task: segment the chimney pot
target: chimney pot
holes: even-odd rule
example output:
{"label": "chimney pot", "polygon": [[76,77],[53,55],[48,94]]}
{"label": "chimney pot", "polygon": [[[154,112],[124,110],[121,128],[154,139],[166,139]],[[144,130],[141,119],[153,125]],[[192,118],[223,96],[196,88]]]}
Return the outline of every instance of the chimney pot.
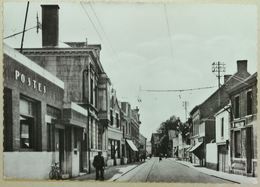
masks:
{"label": "chimney pot", "polygon": [[45,47],[56,47],[58,46],[59,36],[59,6],[57,5],[41,5],[42,9],[42,46]]}
{"label": "chimney pot", "polygon": [[237,63],[237,72],[247,72],[247,60],[238,60]]}

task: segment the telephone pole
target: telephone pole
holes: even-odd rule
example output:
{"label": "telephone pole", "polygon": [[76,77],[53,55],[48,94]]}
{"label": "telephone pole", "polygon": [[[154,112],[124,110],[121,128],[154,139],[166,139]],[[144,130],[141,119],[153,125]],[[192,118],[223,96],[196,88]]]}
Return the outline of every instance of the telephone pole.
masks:
{"label": "telephone pole", "polygon": [[213,62],[212,65],[212,72],[215,73],[216,73],[216,77],[218,78],[218,86],[220,89],[221,83],[220,84],[220,79],[223,75],[221,74],[225,72],[225,63],[222,63],[218,61],[219,62]]}
{"label": "telephone pole", "polygon": [[185,112],[185,120],[187,120],[187,111],[188,101],[183,101],[183,105]]}

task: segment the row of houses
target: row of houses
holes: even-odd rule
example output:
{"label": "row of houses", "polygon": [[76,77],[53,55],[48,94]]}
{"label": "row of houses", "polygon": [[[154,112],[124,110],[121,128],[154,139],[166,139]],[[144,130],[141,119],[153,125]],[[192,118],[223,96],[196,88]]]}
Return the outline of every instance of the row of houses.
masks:
{"label": "row of houses", "polygon": [[140,115],[138,107],[132,108],[129,102],[120,102],[117,98],[116,91],[104,70],[100,60],[101,45],[90,45],[86,42],[75,42],[59,43],[59,5],[42,5],[42,47],[36,48],[24,48],[21,52],[4,44],[3,50],[4,54],[4,153],[4,176],[10,178],[46,179],[53,163],[58,163],[64,177],[74,177],[86,172],[90,173],[94,170],[92,163],[95,155],[101,151],[106,161],[107,166],[123,164],[139,161],[139,157],[146,146],[146,138],[139,133],[140,123]]}
{"label": "row of houses", "polygon": [[202,103],[194,108],[190,113],[191,119],[191,136],[190,136],[192,148],[189,150],[192,156],[191,161],[202,166],[221,171],[251,176],[256,176],[257,150],[257,146],[256,142],[257,138],[256,129],[257,101],[257,73],[250,75],[247,70],[247,60],[239,60],[237,63],[237,72],[233,75],[226,75],[224,78],[224,84],[207,99]]}
{"label": "row of houses", "polygon": [[[247,70],[247,60],[237,60],[237,72],[232,75],[224,75],[224,84],[220,87],[203,102],[193,108],[190,112],[190,119],[178,126],[187,127],[190,129],[185,133],[177,129],[168,131],[169,140],[170,155],[179,159],[185,160],[201,166],[207,167],[216,170],[231,173],[252,176],[257,176],[257,133],[256,129],[257,109],[257,73],[249,74]],[[158,154],[158,146],[160,145],[161,133],[154,133],[152,136],[152,148],[154,155]]]}

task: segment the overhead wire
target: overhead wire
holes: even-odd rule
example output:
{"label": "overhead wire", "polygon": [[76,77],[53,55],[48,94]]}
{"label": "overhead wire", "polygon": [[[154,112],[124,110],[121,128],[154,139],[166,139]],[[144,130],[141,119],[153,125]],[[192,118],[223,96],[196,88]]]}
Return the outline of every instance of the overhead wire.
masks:
{"label": "overhead wire", "polygon": [[[4,37],[3,39],[7,39],[15,36],[23,33],[23,31],[19,31],[21,32],[18,32],[14,34]],[[33,27],[26,29],[25,28],[25,32],[26,32],[35,28],[37,28],[37,26],[33,26]]]}
{"label": "overhead wire", "polygon": [[97,28],[89,14],[85,8],[82,2],[80,2],[80,4],[84,12],[87,16],[91,23],[98,36],[102,43],[103,41],[104,43],[103,38],[99,32]]}
{"label": "overhead wire", "polygon": [[207,87],[192,88],[186,89],[169,89],[165,90],[153,89],[142,89],[139,91],[152,92],[178,92],[191,91],[196,90],[209,89],[217,87],[215,86],[209,86]]}
{"label": "overhead wire", "polygon": [[95,7],[93,7],[91,2],[89,2],[89,5],[97,21],[97,22],[99,25],[104,35],[104,36],[108,43],[112,52],[114,55],[114,56],[118,58],[118,56],[115,51],[112,44],[111,43],[111,42],[107,34],[106,33],[106,32],[97,14],[94,8]]}
{"label": "overhead wire", "polygon": [[171,36],[171,32],[170,28],[169,21],[168,17],[166,4],[162,5],[164,6],[164,13],[166,21],[167,26],[167,30],[170,44],[170,53],[173,61],[174,58],[173,57],[173,49]]}

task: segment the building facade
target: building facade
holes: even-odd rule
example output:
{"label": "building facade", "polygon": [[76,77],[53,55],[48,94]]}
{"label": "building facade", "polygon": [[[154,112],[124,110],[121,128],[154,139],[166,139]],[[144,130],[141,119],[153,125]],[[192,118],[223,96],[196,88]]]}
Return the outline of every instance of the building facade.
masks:
{"label": "building facade", "polygon": [[229,91],[231,102],[231,106],[232,110],[231,114],[231,126],[230,130],[231,140],[230,144],[231,148],[231,172],[237,174],[247,175],[252,176],[257,176],[257,172],[256,168],[257,164],[257,129],[256,131],[257,120],[256,116],[257,112],[257,73],[256,73],[246,79],[233,87]]}
{"label": "building facade", "polygon": [[145,137],[140,133],[139,134],[139,143],[140,141],[139,150],[139,158],[143,159],[142,160],[146,158],[147,154],[147,150],[146,148],[147,142],[147,138]]}
{"label": "building facade", "polygon": [[[191,139],[191,143],[193,147],[189,150],[193,155],[193,162],[198,163],[198,159],[201,166],[206,166],[206,144],[210,143],[215,140],[215,121],[214,114],[229,103],[229,96],[227,90],[242,80],[244,80],[251,75],[247,72],[247,60],[237,60],[237,72],[233,75],[228,75],[224,76],[224,84],[218,89],[209,97],[201,104],[197,106],[192,110],[190,114],[193,122],[193,130]],[[212,166],[207,166],[210,167]]]}
{"label": "building facade", "polygon": [[122,151],[122,146],[123,133],[121,130],[121,117],[120,113],[121,113],[120,104],[116,96],[116,94],[115,90],[111,88],[110,103],[110,123],[108,127],[108,162],[107,160],[108,165],[118,165],[121,163]]}
{"label": "building facade", "polygon": [[66,157],[65,136],[65,125],[62,123],[63,109],[64,82],[57,78],[41,67],[15,50],[5,45],[4,46],[4,114],[4,173],[5,177],[16,178],[28,178],[37,179],[48,178],[48,174],[52,163],[59,162],[61,169],[65,172],[67,168],[65,161]]}

